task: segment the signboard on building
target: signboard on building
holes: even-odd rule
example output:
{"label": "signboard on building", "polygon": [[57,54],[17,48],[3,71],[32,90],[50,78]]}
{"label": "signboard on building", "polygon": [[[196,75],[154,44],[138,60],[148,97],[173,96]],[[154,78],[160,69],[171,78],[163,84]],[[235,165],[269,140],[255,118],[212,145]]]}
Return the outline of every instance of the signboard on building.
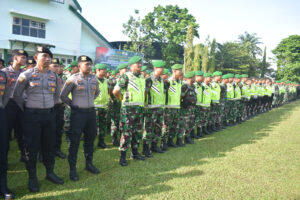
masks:
{"label": "signboard on building", "polygon": [[101,63],[109,65],[109,66],[111,69],[115,69],[119,64],[125,63],[127,64],[129,59],[132,57],[137,55],[143,57],[143,54],[139,53],[121,50],[116,49],[112,49],[105,47],[97,47],[96,52],[96,63]]}

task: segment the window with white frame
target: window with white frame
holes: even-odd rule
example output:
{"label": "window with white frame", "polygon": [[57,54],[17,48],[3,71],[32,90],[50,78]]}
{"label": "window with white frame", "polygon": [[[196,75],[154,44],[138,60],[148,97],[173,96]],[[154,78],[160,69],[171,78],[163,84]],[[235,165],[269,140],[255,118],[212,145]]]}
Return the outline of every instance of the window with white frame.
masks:
{"label": "window with white frame", "polygon": [[18,17],[14,17],[13,20],[12,34],[21,35],[40,38],[45,38],[46,34],[46,30],[45,23],[27,19]]}

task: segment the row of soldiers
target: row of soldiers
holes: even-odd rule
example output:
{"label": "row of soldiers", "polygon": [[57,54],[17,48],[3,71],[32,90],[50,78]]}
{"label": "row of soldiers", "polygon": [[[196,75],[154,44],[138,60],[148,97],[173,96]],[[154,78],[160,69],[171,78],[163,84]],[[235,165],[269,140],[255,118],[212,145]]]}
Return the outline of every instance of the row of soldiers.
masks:
{"label": "row of soldiers", "polygon": [[[142,63],[142,58],[138,56],[131,57],[128,64],[120,64],[117,70],[109,75],[107,65],[99,63],[92,67],[92,59],[87,56],[80,56],[77,61],[63,69],[57,58],[53,58],[51,51],[45,47],[37,47],[34,59],[29,59],[26,50],[13,50],[13,64],[3,69],[0,73],[0,98],[1,141],[0,192],[6,198],[13,198],[13,193],[8,189],[6,177],[7,165],[7,155],[9,147],[9,138],[13,129],[21,152],[21,161],[25,162],[29,177],[28,184],[30,192],[39,192],[39,187],[36,172],[37,153],[43,156],[43,163],[46,169],[46,179],[56,184],[64,184],[63,179],[54,174],[55,155],[61,158],[66,158],[65,154],[60,150],[62,133],[66,132],[69,143],[68,161],[70,168],[70,179],[77,182],[79,178],[76,167],[78,148],[84,132],[84,155],[86,159],[86,170],[94,174],[101,173],[93,164],[94,140],[98,134],[98,147],[107,148],[104,139],[107,132],[111,134],[114,146],[119,146],[121,166],[127,166],[126,151],[131,148],[131,158],[141,160],[152,157],[152,153],[164,153],[170,147],[183,147],[187,144],[193,144],[194,140],[211,134],[224,128],[244,121],[249,118],[295,99],[297,83],[275,82],[269,79],[250,78],[246,75],[221,74],[223,72],[205,73],[201,71],[182,73],[182,64],[174,64],[169,71],[166,67],[166,63],[160,60],[153,62],[153,70],[152,75]],[[138,151],[141,141],[143,146],[142,156]]]}

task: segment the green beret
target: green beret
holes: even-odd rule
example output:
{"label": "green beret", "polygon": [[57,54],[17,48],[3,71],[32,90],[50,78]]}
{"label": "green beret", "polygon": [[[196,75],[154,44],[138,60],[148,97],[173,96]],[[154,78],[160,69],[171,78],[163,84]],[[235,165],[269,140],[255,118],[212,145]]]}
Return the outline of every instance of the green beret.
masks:
{"label": "green beret", "polygon": [[228,79],[228,75],[226,74],[222,76],[222,79]]}
{"label": "green beret", "polygon": [[67,71],[65,70],[71,71],[71,67],[72,66],[68,65],[62,69],[65,71]]}
{"label": "green beret", "polygon": [[61,60],[59,63],[59,65],[63,65],[64,64]]}
{"label": "green beret", "polygon": [[164,68],[166,64],[165,62],[161,60],[156,60],[158,61],[155,61],[151,64],[155,67],[160,68]]}
{"label": "green beret", "polygon": [[228,78],[233,78],[235,76],[231,73],[230,73],[228,74],[227,75]]}
{"label": "green beret", "polygon": [[212,76],[211,73],[208,72],[204,74],[204,77],[211,77]]}
{"label": "green beret", "polygon": [[95,66],[92,67],[92,72],[95,73],[96,71]]}
{"label": "green beret", "polygon": [[119,64],[117,68],[118,70],[126,68],[128,68],[128,64],[122,63],[123,64]]}
{"label": "green beret", "polygon": [[163,71],[163,75],[164,75],[168,74],[169,70],[165,68]]}
{"label": "green beret", "polygon": [[239,74],[235,74],[234,78],[235,77],[236,78],[240,78],[240,75]]}
{"label": "green beret", "polygon": [[107,69],[107,65],[105,64],[97,63],[99,64],[96,64],[94,68],[97,69]]}
{"label": "green beret", "polygon": [[174,70],[181,69],[183,68],[182,64],[174,64],[171,68]]}
{"label": "green beret", "polygon": [[188,72],[184,74],[184,77],[187,78],[192,78],[196,75],[195,74],[192,70],[191,72]]}
{"label": "green beret", "polygon": [[72,63],[68,66],[71,66],[69,67],[78,66],[78,62],[76,61],[72,61],[74,62],[70,62]]}
{"label": "green beret", "polygon": [[151,74],[152,72],[150,70],[146,70],[146,74]]}
{"label": "green beret", "polygon": [[111,73],[111,69],[109,68],[107,68],[107,73]]}
{"label": "green beret", "polygon": [[195,74],[197,76],[203,76],[204,73],[203,72],[199,70],[200,71],[196,71]]}
{"label": "green beret", "polygon": [[113,70],[111,73],[113,75],[115,75],[119,72],[117,70]]}
{"label": "green beret", "polygon": [[22,69],[26,68],[26,65],[22,66],[19,68]]}
{"label": "green beret", "polygon": [[169,70],[168,74],[171,76],[172,74]]}
{"label": "green beret", "polygon": [[248,78],[248,75],[246,74],[241,75],[242,78]]}
{"label": "green beret", "polygon": [[132,56],[134,57],[130,58],[129,62],[130,66],[132,64],[134,64],[141,61],[142,59],[142,57],[138,56]]}
{"label": "green beret", "polygon": [[147,66],[142,66],[141,68],[141,72],[145,71],[146,69],[147,71]]}
{"label": "green beret", "polygon": [[222,72],[218,71],[214,72],[212,76],[214,77],[217,76],[222,76]]}

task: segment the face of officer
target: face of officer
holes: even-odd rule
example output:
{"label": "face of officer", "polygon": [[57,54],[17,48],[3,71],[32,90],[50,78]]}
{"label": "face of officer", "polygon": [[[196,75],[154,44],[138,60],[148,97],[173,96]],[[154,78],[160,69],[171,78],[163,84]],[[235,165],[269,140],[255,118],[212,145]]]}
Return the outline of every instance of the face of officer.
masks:
{"label": "face of officer", "polygon": [[206,77],[205,76],[204,81],[206,84],[210,83],[211,79],[211,77]]}
{"label": "face of officer", "polygon": [[160,68],[154,67],[154,75],[157,77],[161,76],[164,70],[164,68]]}
{"label": "face of officer", "polygon": [[240,83],[240,79],[235,79],[236,84],[237,83]]}
{"label": "face of officer", "polygon": [[59,70],[59,65],[57,64],[50,64],[49,66],[49,70],[50,70],[55,73],[57,74]]}
{"label": "face of officer", "polygon": [[100,79],[104,78],[106,75],[106,69],[96,69],[96,76]]}
{"label": "face of officer", "polygon": [[161,77],[164,81],[165,80],[168,78],[168,74],[162,74]]}
{"label": "face of officer", "polygon": [[13,59],[13,65],[16,66],[21,66],[26,65],[27,59],[27,57],[23,55],[15,55]]}
{"label": "face of officer", "polygon": [[194,83],[195,79],[194,77],[192,78],[187,78],[186,80],[188,84],[188,85],[192,85]]}
{"label": "face of officer", "polygon": [[217,76],[215,78],[214,76],[214,80],[217,82],[220,82],[221,78],[221,76]]}
{"label": "face of officer", "polygon": [[233,81],[233,78],[229,78],[228,81],[230,83],[234,82]]}
{"label": "face of officer", "polygon": [[45,53],[37,53],[34,57],[34,58],[36,61],[38,67],[41,68],[48,68],[51,62],[51,56],[49,54]]}
{"label": "face of officer", "polygon": [[203,82],[203,76],[194,76],[197,78],[195,78],[197,83],[199,83]]}
{"label": "face of officer", "polygon": [[141,70],[142,63],[140,62],[135,63],[130,65],[130,70],[135,74],[140,74]]}
{"label": "face of officer", "polygon": [[59,65],[57,74],[62,74],[63,72],[64,65],[63,67],[63,65]]}
{"label": "face of officer", "polygon": [[247,82],[247,78],[242,78],[243,83],[244,82]]}
{"label": "face of officer", "polygon": [[0,70],[4,68],[4,64],[3,61],[0,61]]}
{"label": "face of officer", "polygon": [[75,74],[79,72],[79,70],[78,66],[72,66],[71,69],[71,74]]}
{"label": "face of officer", "polygon": [[173,76],[176,80],[180,78],[182,75],[182,70],[180,69],[174,69],[176,70],[172,70],[173,74]]}
{"label": "face of officer", "polygon": [[124,68],[119,70],[120,74],[121,75],[125,74],[128,70],[128,68]]}
{"label": "face of officer", "polygon": [[79,69],[81,73],[85,76],[88,76],[89,75],[91,71],[92,63],[88,61],[84,62],[82,62],[78,63]]}

